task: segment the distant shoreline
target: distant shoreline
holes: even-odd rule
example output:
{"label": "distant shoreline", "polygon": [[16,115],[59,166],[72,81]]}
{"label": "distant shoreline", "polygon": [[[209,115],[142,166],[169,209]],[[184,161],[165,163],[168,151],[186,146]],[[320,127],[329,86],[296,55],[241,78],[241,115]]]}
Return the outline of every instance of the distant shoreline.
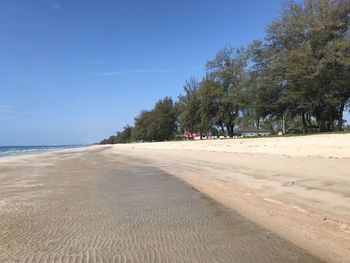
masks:
{"label": "distant shoreline", "polygon": [[35,146],[0,146],[0,158],[5,157],[11,156],[15,156],[27,154],[32,154],[51,151],[59,150],[64,149],[78,148],[81,147],[90,146],[88,145],[37,145]]}

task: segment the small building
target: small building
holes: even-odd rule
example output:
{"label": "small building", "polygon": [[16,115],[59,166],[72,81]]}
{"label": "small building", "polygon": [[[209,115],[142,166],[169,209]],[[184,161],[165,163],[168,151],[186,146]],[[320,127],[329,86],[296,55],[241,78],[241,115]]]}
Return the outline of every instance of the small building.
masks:
{"label": "small building", "polygon": [[191,132],[187,130],[185,130],[184,133],[184,137],[190,140],[201,140],[212,139],[216,139],[217,137],[218,136],[213,136],[210,131],[206,133],[202,133],[202,135],[199,131],[193,132]]}
{"label": "small building", "polygon": [[259,129],[252,127],[244,127],[246,128],[242,128],[238,129],[238,135],[240,135],[242,137],[248,137],[263,136],[267,136],[272,134],[272,132],[271,130],[261,129],[257,130]]}

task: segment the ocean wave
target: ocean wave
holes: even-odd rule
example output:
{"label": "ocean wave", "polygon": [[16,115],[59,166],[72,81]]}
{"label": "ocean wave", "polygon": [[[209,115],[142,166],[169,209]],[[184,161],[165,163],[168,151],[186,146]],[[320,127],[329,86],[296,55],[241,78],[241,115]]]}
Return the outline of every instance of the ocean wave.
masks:
{"label": "ocean wave", "polygon": [[0,157],[2,156],[17,155],[22,154],[39,152],[53,150],[60,149],[71,148],[80,147],[77,145],[62,145],[58,146],[0,146]]}

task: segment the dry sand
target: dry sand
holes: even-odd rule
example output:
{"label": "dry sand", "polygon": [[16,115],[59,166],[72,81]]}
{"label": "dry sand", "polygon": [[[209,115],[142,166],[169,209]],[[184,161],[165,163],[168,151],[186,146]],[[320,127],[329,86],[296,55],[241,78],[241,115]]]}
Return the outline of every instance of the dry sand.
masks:
{"label": "dry sand", "polygon": [[182,179],[209,196],[263,227],[306,249],[323,260],[330,262],[350,262],[350,134],[343,135],[320,135],[299,137],[275,138],[241,139],[206,141],[151,143],[138,144],[116,145],[109,149],[110,154],[116,153],[135,158],[142,158],[149,161],[153,165],[162,169]]}
{"label": "dry sand", "polygon": [[[181,153],[176,151],[140,149],[135,153],[132,145],[114,148],[99,146],[20,156],[0,158],[0,262],[170,262],[319,262],[319,260],[303,249],[255,224],[157,167],[153,162],[119,153],[130,151],[130,155],[146,155],[153,160],[162,160],[164,170],[177,167],[176,173],[190,169],[197,176],[208,168],[216,172],[218,168],[204,167],[198,162],[200,170],[196,169],[197,156],[184,151],[194,158],[186,167],[175,161],[184,159]],[[184,178],[191,174],[184,172]],[[237,188],[232,184],[232,190]]]}

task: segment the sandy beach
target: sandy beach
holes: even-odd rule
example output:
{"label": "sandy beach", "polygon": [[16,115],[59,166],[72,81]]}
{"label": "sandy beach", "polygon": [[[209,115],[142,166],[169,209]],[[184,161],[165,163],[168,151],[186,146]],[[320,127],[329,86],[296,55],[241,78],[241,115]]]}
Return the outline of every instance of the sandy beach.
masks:
{"label": "sandy beach", "polygon": [[114,152],[114,148],[108,147],[93,146],[83,148],[2,158],[0,160],[0,258],[0,262],[282,262],[322,262],[309,252],[257,225],[175,177],[147,161]]}
{"label": "sandy beach", "polygon": [[0,263],[161,263],[165,262],[200,263],[350,263],[350,0],[326,0],[142,1],[1,0],[1,53],[0,66],[2,70],[0,105]]}
{"label": "sandy beach", "polygon": [[306,249],[323,260],[330,262],[350,262],[350,134],[341,135],[319,135],[296,137],[218,140],[116,145],[111,148],[112,152],[145,159],[154,165],[180,178],[207,195],[261,226]]}
{"label": "sandy beach", "polygon": [[350,135],[321,135],[315,136],[280,138],[236,139],[209,141],[194,141],[95,146],[0,158],[0,262],[321,262],[350,262],[350,187],[349,160]]}

